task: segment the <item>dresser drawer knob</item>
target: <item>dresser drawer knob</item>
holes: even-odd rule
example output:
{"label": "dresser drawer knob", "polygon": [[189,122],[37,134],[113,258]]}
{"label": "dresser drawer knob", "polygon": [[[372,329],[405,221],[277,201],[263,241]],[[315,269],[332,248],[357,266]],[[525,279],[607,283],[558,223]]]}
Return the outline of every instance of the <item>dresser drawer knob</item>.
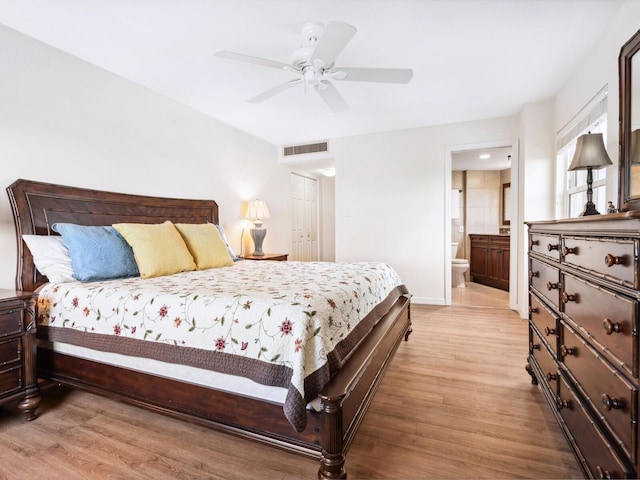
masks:
{"label": "dresser drawer knob", "polygon": [[539,272],[537,271],[530,271],[529,274],[530,279],[535,277],[539,277]]}
{"label": "dresser drawer knob", "polygon": [[559,244],[548,244],[547,247],[548,251],[559,250]]}
{"label": "dresser drawer knob", "polygon": [[606,394],[602,394],[601,399],[603,406],[606,411],[610,411],[612,409],[619,409],[623,408],[624,404],[623,400],[616,399],[611,397],[605,393]]}
{"label": "dresser drawer knob", "polygon": [[558,289],[558,283],[547,282],[547,289],[550,290]]}
{"label": "dresser drawer knob", "polygon": [[538,246],[539,244],[539,240],[530,240],[529,242],[529,246],[530,248],[534,246]]}
{"label": "dresser drawer knob", "polygon": [[622,330],[622,327],[620,323],[616,322],[615,323],[610,320],[611,319],[605,318],[602,322],[602,326],[604,330],[607,335],[610,335],[615,332],[619,334]]}
{"label": "dresser drawer knob", "polygon": [[545,329],[544,331],[546,336],[555,335],[556,335],[556,329],[548,328],[550,327],[545,327]]}
{"label": "dresser drawer knob", "polygon": [[563,292],[562,295],[562,299],[563,303],[573,302],[577,301],[577,295],[575,294],[568,294],[567,292]]}
{"label": "dresser drawer knob", "polygon": [[604,470],[600,465],[596,466],[596,470],[597,478],[604,480],[607,480],[612,478],[611,474],[606,470]]}
{"label": "dresser drawer knob", "polygon": [[529,313],[532,314],[538,314],[539,312],[539,308],[535,307],[529,307]]}
{"label": "dresser drawer knob", "polygon": [[556,380],[558,377],[558,375],[550,372],[547,372],[546,375],[547,380],[549,381]]}
{"label": "dresser drawer knob", "polygon": [[570,254],[576,254],[577,256],[578,248],[579,247],[566,247],[566,245],[563,249],[563,254],[566,256]]}
{"label": "dresser drawer knob", "polygon": [[538,344],[530,343],[529,346],[530,351],[539,350],[540,350],[540,344]]}
{"label": "dresser drawer knob", "polygon": [[562,410],[564,408],[570,408],[571,404],[570,400],[566,400],[562,399],[559,395],[556,398],[556,405],[558,410]]}
{"label": "dresser drawer knob", "polygon": [[622,265],[623,263],[623,257],[617,256],[615,256],[611,254],[607,254],[605,257],[605,264],[607,267],[611,267],[615,265]]}
{"label": "dresser drawer knob", "polygon": [[562,345],[561,348],[561,352],[563,357],[574,355],[576,354],[576,348],[574,347],[568,347],[564,345]]}

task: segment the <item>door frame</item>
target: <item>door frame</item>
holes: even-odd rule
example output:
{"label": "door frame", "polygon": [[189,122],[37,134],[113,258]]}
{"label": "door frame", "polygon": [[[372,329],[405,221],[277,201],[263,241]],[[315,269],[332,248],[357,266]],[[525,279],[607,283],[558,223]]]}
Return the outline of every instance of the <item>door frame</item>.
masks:
{"label": "door frame", "polygon": [[449,172],[445,177],[445,188],[444,203],[445,207],[444,244],[445,274],[444,278],[445,284],[445,305],[451,305],[452,295],[450,258],[451,258],[451,193],[452,152],[487,149],[492,148],[511,147],[512,151],[511,160],[511,189],[510,193],[511,209],[510,238],[509,304],[510,309],[518,311],[518,291],[521,287],[518,276],[518,267],[520,238],[523,234],[523,228],[521,218],[521,212],[519,200],[519,139],[506,140],[447,146],[445,150],[445,172]]}

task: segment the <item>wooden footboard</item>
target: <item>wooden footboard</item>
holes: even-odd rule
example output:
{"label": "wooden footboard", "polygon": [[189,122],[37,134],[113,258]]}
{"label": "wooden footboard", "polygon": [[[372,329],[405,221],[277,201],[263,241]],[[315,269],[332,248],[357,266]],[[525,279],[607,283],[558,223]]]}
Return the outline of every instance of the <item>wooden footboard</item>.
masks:
{"label": "wooden footboard", "polygon": [[281,405],[247,397],[238,398],[235,394],[87,360],[39,348],[37,357],[39,377],[72,387],[78,388],[194,423],[200,424],[298,453],[320,459],[319,479],[346,478],[345,459],[347,451],[395,351],[410,330],[409,298],[402,296],[352,355],[344,366],[321,393],[322,412],[307,412],[307,428],[301,432],[296,432],[284,415]]}

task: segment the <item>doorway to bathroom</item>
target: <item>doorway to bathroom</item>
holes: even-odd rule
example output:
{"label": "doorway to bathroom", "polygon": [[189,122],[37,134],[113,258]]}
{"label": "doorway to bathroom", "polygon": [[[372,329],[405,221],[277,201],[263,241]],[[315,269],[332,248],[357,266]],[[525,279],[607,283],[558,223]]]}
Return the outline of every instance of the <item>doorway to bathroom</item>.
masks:
{"label": "doorway to bathroom", "polygon": [[[489,145],[451,151],[451,216],[450,220],[451,260],[450,305],[484,306],[496,308],[510,308],[511,236],[511,213],[513,206],[511,192],[513,145]],[[517,257],[513,255],[514,263]]]}

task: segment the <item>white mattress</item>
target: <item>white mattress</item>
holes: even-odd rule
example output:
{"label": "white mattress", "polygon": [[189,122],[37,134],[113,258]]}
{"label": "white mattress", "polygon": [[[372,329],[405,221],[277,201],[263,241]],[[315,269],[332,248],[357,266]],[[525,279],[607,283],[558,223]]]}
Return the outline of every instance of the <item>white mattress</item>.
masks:
{"label": "white mattress", "polygon": [[173,379],[185,382],[226,391],[283,405],[287,392],[286,388],[266,386],[245,378],[184,365],[168,363],[148,358],[127,356],[115,353],[99,351],[59,342],[44,342],[40,339],[40,346],[65,354],[85,359],[122,367],[136,371]]}

